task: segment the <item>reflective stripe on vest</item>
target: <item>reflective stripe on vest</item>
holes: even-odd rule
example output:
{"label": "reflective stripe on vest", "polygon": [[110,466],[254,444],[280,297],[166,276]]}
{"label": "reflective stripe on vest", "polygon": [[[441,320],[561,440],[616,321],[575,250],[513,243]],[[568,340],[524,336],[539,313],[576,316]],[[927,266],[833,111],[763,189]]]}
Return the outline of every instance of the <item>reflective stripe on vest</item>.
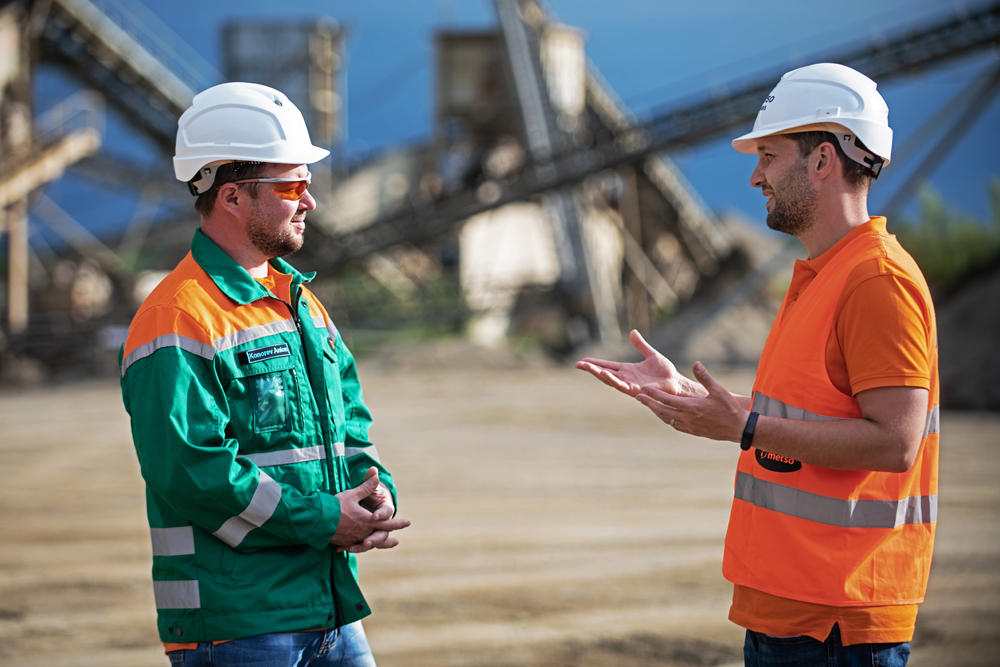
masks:
{"label": "reflective stripe on vest", "polygon": [[[763,416],[767,416],[813,422],[838,420],[844,418],[826,416],[810,412],[804,409],[789,405],[755,391],[751,410]],[[925,427],[922,438],[926,439],[930,434],[940,434],[940,407],[936,405],[927,412]]]}
{"label": "reflective stripe on vest", "polygon": [[767,416],[813,422],[838,420],[843,418],[822,415],[810,412],[802,408],[789,405],[755,391],[751,410],[763,416]]}
{"label": "reflective stripe on vest", "polygon": [[737,474],[735,497],[762,508],[818,523],[849,528],[895,528],[904,524],[919,524],[932,523],[937,520],[938,495],[913,496],[898,500],[843,499],[827,497],[757,478],[740,470]]}
{"label": "reflective stripe on vest", "polygon": [[929,435],[940,433],[940,407],[936,405],[928,412],[923,438],[926,439]]}

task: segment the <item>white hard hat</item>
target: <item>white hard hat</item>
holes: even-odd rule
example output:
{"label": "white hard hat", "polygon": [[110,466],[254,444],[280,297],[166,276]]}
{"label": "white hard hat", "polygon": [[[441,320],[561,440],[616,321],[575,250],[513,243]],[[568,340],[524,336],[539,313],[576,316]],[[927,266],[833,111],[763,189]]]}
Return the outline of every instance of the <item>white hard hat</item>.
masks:
{"label": "white hard hat", "polygon": [[[232,82],[218,85],[201,92],[193,98],[192,104],[179,119],[175,155],[173,159],[176,178],[189,183],[192,194],[202,194],[214,184],[215,170],[222,164],[238,161],[290,164],[312,164],[330,155],[328,150],[312,145],[302,113],[280,91],[259,84]],[[200,173],[198,181],[191,181]]]}
{"label": "white hard hat", "polygon": [[758,114],[752,131],[732,141],[733,147],[739,152],[751,154],[756,153],[756,139],[769,135],[811,131],[827,131],[836,135],[845,154],[853,160],[868,167],[876,177],[883,166],[891,160],[892,131],[888,124],[888,107],[876,89],[877,85],[873,80],[851,68],[839,64],[822,63],[799,68],[786,73],[765,100]]}

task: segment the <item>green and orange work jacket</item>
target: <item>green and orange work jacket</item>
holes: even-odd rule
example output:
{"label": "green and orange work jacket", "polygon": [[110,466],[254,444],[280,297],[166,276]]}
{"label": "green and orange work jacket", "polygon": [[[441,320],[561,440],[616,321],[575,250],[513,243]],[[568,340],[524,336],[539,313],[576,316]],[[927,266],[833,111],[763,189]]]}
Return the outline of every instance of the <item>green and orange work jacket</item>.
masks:
{"label": "green and orange work jacket", "polygon": [[395,488],[368,436],[372,417],[364,402],[354,361],[322,305],[303,284],[311,280],[280,259],[271,260],[272,270],[291,275],[290,301],[283,301],[256,280],[199,230],[189,253],[147,298],[134,318],[121,353],[121,386],[144,481],[153,553],[153,583],[160,637],[163,642],[191,642],[234,639],[268,633],[332,627],[357,621],[371,613],[358,585],[355,557],[329,545],[339,522],[340,504],[334,494],[362,484],[365,471],[373,465],[395,498]]}

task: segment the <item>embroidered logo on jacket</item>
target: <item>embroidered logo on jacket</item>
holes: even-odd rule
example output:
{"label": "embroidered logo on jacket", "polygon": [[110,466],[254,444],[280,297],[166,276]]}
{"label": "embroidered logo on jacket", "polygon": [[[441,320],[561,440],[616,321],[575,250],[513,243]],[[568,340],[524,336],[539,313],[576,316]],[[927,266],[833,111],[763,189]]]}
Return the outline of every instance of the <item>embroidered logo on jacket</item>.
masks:
{"label": "embroidered logo on jacket", "polygon": [[764,451],[760,449],[756,449],[756,459],[759,465],[768,470],[781,473],[788,472],[793,472],[801,469],[802,465],[800,461],[768,452]]}
{"label": "embroidered logo on jacket", "polygon": [[244,351],[239,354],[240,363],[246,365],[268,360],[279,357],[290,356],[290,351],[287,344],[278,344],[265,347]]}

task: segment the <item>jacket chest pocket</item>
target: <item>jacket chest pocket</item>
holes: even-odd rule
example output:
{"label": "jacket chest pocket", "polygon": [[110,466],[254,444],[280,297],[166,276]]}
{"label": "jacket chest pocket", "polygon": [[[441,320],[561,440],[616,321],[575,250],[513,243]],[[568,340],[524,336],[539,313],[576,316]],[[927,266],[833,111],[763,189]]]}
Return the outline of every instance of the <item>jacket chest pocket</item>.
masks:
{"label": "jacket chest pocket", "polygon": [[289,404],[288,395],[295,380],[294,369],[290,371],[283,371],[248,377],[252,402],[254,432],[260,434],[291,430],[291,408]]}
{"label": "jacket chest pocket", "polygon": [[251,449],[267,448],[266,443],[276,438],[281,439],[283,434],[301,431],[301,413],[299,380],[293,359],[290,355],[242,365],[237,369],[227,391],[231,412],[232,424],[241,443]]}

